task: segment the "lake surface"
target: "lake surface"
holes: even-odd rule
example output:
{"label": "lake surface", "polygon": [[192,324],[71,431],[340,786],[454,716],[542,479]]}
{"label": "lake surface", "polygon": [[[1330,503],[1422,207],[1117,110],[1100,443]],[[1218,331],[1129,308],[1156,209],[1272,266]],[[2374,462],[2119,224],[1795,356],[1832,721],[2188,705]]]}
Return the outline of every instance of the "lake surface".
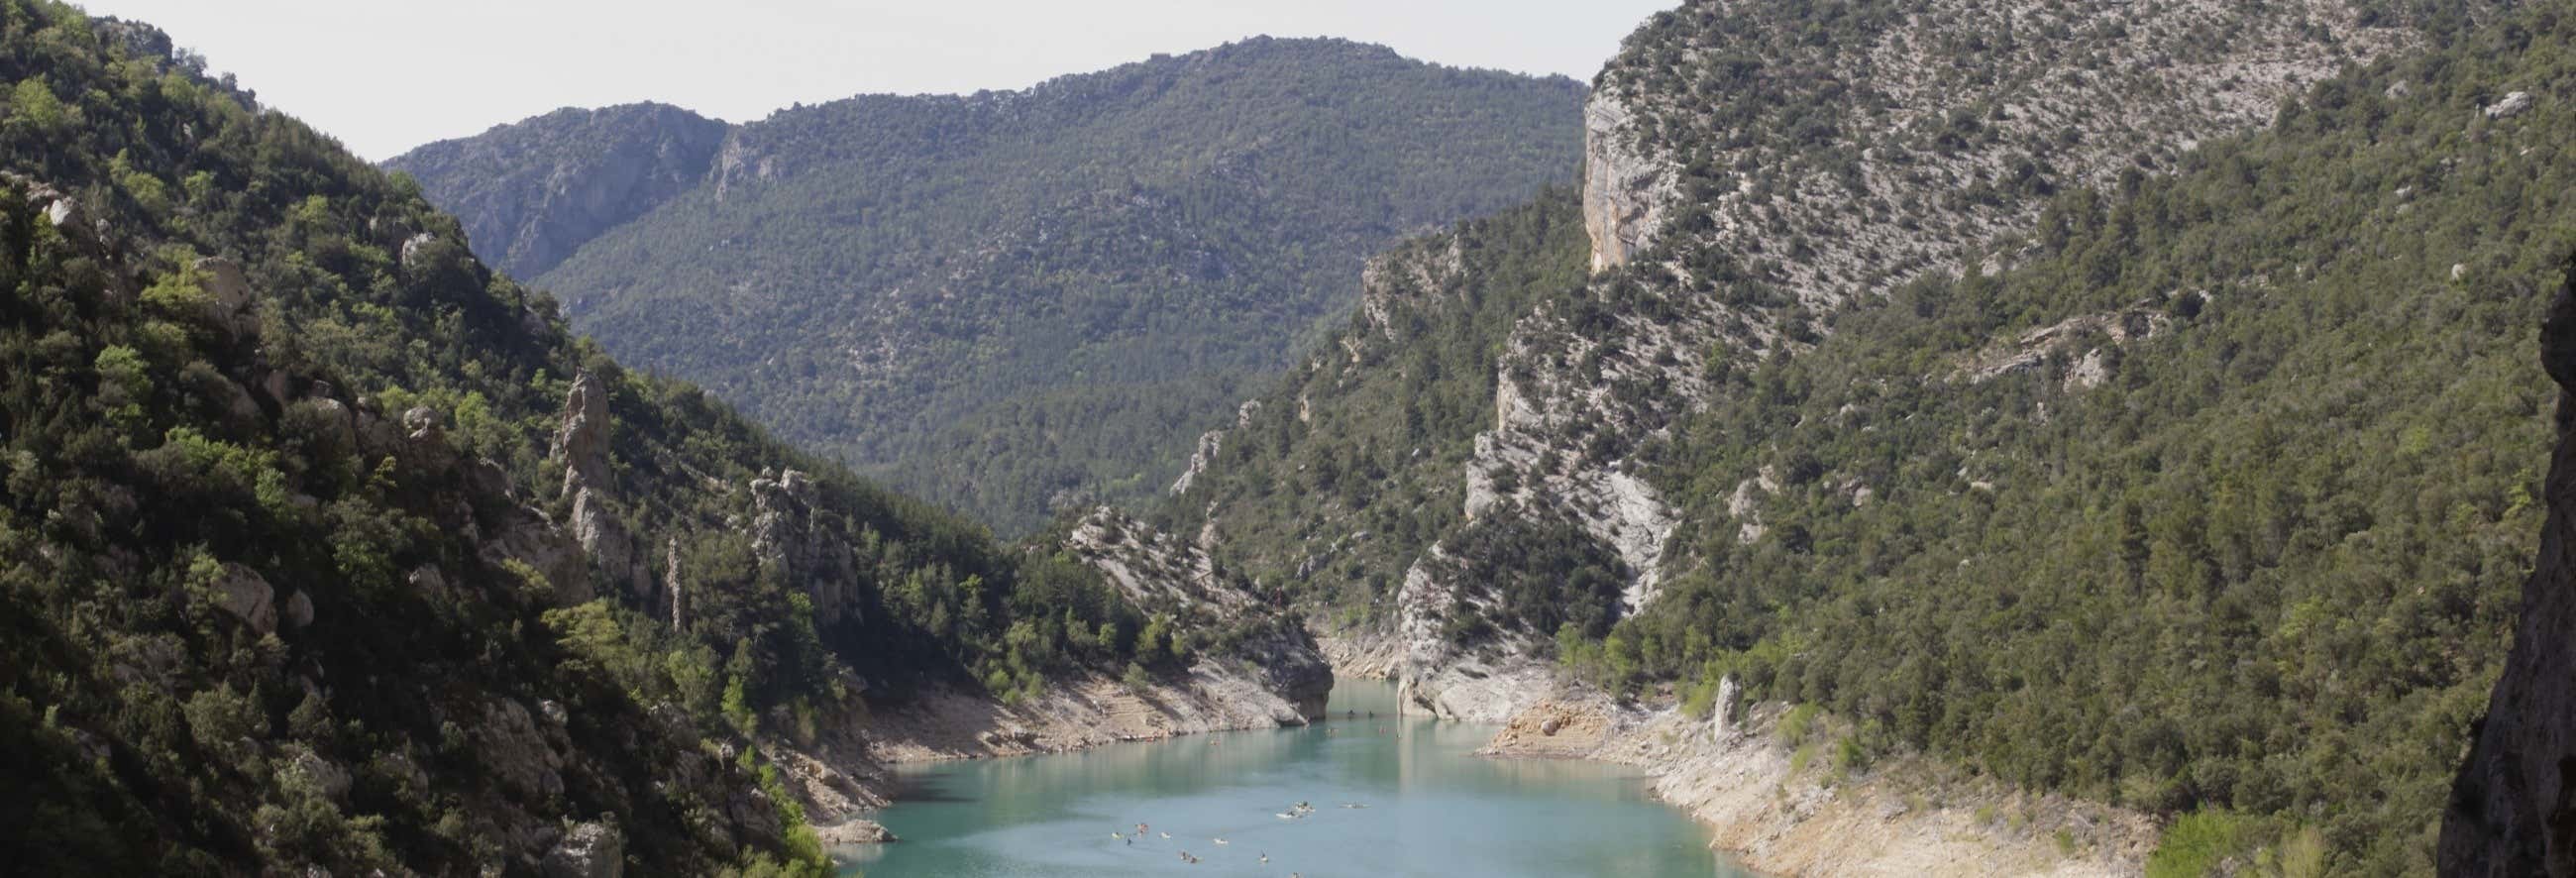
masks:
{"label": "lake surface", "polygon": [[[1753,877],[1707,847],[1708,834],[1685,815],[1650,800],[1644,778],[1633,769],[1582,762],[1489,759],[1473,756],[1495,728],[1396,716],[1392,684],[1354,681],[1334,689],[1328,721],[1302,728],[1186,736],[1162,742],[1120,744],[1069,754],[905,766],[897,802],[877,817],[904,841],[839,851],[847,867],[877,878],[1193,875],[1418,876],[1680,876]],[[1314,809],[1292,820],[1279,817],[1302,800]],[[1133,838],[1139,822],[1151,824],[1143,838]]]}

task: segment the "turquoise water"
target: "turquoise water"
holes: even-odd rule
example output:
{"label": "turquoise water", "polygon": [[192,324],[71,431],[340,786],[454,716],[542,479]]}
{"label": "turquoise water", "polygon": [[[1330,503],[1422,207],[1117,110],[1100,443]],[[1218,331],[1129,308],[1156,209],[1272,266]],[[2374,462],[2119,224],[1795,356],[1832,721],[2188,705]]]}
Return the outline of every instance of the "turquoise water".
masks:
{"label": "turquoise water", "polygon": [[[1484,759],[1472,755],[1494,728],[1395,717],[1392,685],[1351,682],[1335,689],[1327,722],[1303,728],[1188,736],[1161,742],[1114,745],[1072,754],[934,764],[903,769],[898,802],[878,816],[903,842],[837,852],[872,878],[959,876],[1411,876],[1706,876],[1752,878],[1707,848],[1707,833],[1681,813],[1651,801],[1643,778],[1631,769],[1580,762]],[[1301,799],[1314,807],[1305,817],[1279,818]],[[1151,826],[1141,839],[1112,838],[1113,831],[1132,836],[1139,821]]]}

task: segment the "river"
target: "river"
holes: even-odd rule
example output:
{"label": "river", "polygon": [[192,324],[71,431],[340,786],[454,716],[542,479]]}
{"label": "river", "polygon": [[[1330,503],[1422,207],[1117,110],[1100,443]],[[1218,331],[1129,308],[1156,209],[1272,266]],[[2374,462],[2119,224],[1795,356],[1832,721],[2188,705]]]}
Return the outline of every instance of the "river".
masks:
{"label": "river", "polygon": [[1654,802],[1634,769],[1583,762],[1487,759],[1473,755],[1495,728],[1396,716],[1393,685],[1373,681],[1344,683],[1333,691],[1328,720],[1307,727],[1179,737],[1165,741],[1113,745],[1067,754],[915,765],[902,768],[897,802],[877,816],[903,842],[842,850],[846,875],[861,871],[875,878],[1194,875],[1433,876],[1698,876],[1754,878],[1707,847],[1708,833],[1685,815]]}

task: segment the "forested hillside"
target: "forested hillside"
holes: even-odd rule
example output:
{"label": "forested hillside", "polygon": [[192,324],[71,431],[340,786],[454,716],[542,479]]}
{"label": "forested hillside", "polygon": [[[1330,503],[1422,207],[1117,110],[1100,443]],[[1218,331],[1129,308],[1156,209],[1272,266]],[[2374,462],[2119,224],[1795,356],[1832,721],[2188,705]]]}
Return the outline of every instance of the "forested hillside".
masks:
{"label": "forested hillside", "polygon": [[[1728,675],[1754,700],[1818,704],[1851,730],[1826,751],[1851,772],[1893,753],[1923,753],[2023,787],[2112,802],[2173,820],[2156,875],[2312,853],[2330,874],[2429,873],[2442,794],[2499,662],[2540,517],[2536,496],[2551,388],[2533,369],[2532,331],[2570,253],[2567,4],[2083,4],[1936,14],[1855,2],[1687,6],[1641,30],[1597,86],[1583,214],[1597,274],[1581,278],[1583,255],[1537,241],[1511,276],[1457,271],[1434,236],[1385,258],[1439,284],[1371,274],[1395,317],[1366,313],[1255,406],[1161,518],[1177,530],[1210,523],[1219,558],[1399,641],[1413,697],[1447,714],[1504,715],[1547,691],[1521,662],[1535,656],[1611,691],[1708,703]],[[1485,372],[1469,381],[1425,366],[1478,357]],[[1469,301],[1514,309],[1503,316],[1437,310]]]}
{"label": "forested hillside", "polygon": [[1475,435],[1492,423],[1494,365],[1519,314],[1583,285],[1586,243],[1578,205],[1570,190],[1552,190],[1534,202],[1406,243],[1369,263],[1359,310],[1349,327],[1240,413],[1238,423],[1204,437],[1187,471],[1186,489],[1160,507],[1167,530],[1194,534],[1213,524],[1231,561],[1295,592],[1300,601],[1332,609],[1326,619],[1339,628],[1391,620],[1396,586],[1408,564],[1439,537],[1463,523],[1466,491],[1456,475],[1473,456]]}
{"label": "forested hillside", "polygon": [[[1571,80],[1443,68],[1349,41],[1260,39],[1053,80],[1026,90],[958,96],[869,96],[786,110],[734,130],[697,186],[597,238],[532,283],[561,295],[575,324],[629,362],[692,380],[741,405],[785,437],[1018,535],[1089,499],[1142,499],[1165,488],[1197,433],[1223,422],[1239,400],[1348,311],[1364,257],[1410,234],[1523,201],[1547,184],[1572,180],[1579,159],[1581,86]],[[521,165],[555,166],[556,144],[580,142],[598,123],[559,113],[394,160],[475,225],[489,176],[445,156],[506,156],[525,142]],[[623,149],[603,135],[589,142],[594,153]],[[477,235],[487,256],[506,245]],[[491,207],[521,209],[535,195]]]}
{"label": "forested hillside", "polygon": [[667,105],[637,104],[594,110],[564,109],[476,136],[426,145],[387,162],[386,168],[413,175],[433,203],[461,219],[470,243],[492,266],[524,280],[554,268],[592,239],[697,185],[711,168],[730,129],[725,123]]}
{"label": "forested hillside", "polygon": [[2495,673],[2533,551],[2550,386],[2535,369],[2534,328],[2576,242],[2576,178],[2561,155],[2576,124],[2567,104],[2576,69],[2562,4],[2546,4],[2424,55],[2331,80],[2285,111],[2272,133],[2202,145],[2175,175],[2057,199],[2034,234],[1995,246],[2010,271],[1928,279],[1840,316],[1817,348],[1723,376],[1735,388],[1680,428],[1653,471],[1683,509],[1674,579],[1659,603],[1612,636],[1601,672],[1617,685],[1738,672],[1761,697],[1822,703],[1861,722],[1865,746],[1912,745],[1955,756],[1999,777],[2159,811],[2234,810],[2319,828],[2345,868],[2364,873],[2424,871],[2453,765]]}
{"label": "forested hillside", "polygon": [[977,527],[788,449],[697,388],[628,371],[566,328],[553,301],[487,269],[468,253],[458,221],[308,127],[216,82],[159,31],[42,0],[0,3],[0,424],[0,789],[0,862],[29,873],[196,874],[405,871],[444,874],[612,869],[621,861],[646,874],[819,870],[825,862],[766,756],[774,743],[812,736],[817,717],[929,682],[1010,697],[1070,672],[1151,674],[1220,634],[1156,626],[1069,553],[999,546]]}

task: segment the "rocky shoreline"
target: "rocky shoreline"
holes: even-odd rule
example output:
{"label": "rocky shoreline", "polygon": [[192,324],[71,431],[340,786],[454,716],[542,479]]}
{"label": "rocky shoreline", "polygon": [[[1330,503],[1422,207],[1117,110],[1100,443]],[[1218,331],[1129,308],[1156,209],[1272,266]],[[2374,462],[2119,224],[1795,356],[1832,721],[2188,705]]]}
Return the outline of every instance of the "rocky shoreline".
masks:
{"label": "rocky shoreline", "polygon": [[827,848],[897,841],[872,815],[893,802],[898,786],[889,769],[898,764],[1071,752],[1111,743],[1161,740],[1183,735],[1301,725],[1309,721],[1297,702],[1270,688],[1260,669],[1222,660],[1197,663],[1184,678],[1162,680],[1140,689],[1103,675],[1068,681],[1041,697],[1012,706],[956,689],[928,692],[901,707],[870,712],[861,708],[833,725],[845,731],[802,745],[783,742],[773,747],[786,779]]}
{"label": "rocky shoreline", "polygon": [[2010,875],[2082,878],[2137,875],[2157,842],[2157,825],[2145,815],[2063,797],[2027,795],[1922,757],[1900,757],[1848,774],[1812,750],[1806,757],[1777,736],[1784,705],[1757,706],[1732,729],[1690,717],[1676,705],[1650,709],[1620,706],[1599,693],[1566,691],[1518,712],[1480,754],[1508,758],[1587,759],[1639,767],[1653,777],[1653,793],[1711,829],[1711,847],[1733,852],[1747,868],[1778,876],[1837,876]]}

